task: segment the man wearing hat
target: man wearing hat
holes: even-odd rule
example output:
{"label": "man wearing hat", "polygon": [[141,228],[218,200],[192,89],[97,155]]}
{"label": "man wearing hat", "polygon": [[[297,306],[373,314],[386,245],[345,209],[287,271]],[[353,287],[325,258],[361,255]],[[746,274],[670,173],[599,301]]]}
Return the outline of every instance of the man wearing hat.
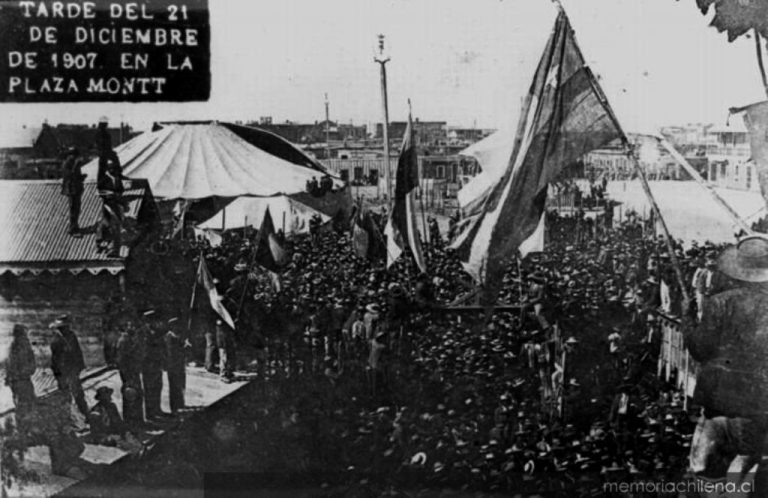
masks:
{"label": "man wearing hat", "polygon": [[[690,313],[690,302],[684,302],[683,332],[685,344],[694,360],[701,363],[694,394],[694,403],[704,408],[691,445],[691,470],[703,478],[720,478],[745,473],[762,458],[768,426],[768,369],[765,362],[768,357],[768,236],[754,235],[745,238],[722,253],[718,262],[718,270],[740,283],[738,287],[713,295],[707,300],[700,323],[696,324]],[[764,496],[767,490],[755,490],[755,496]]]}
{"label": "man wearing hat", "polygon": [[5,383],[10,387],[15,408],[17,424],[25,424],[31,411],[34,407],[36,399],[34,387],[31,378],[36,369],[35,356],[28,337],[26,327],[20,324],[14,324],[6,368]]}
{"label": "man wearing hat", "polygon": [[165,359],[165,346],[160,326],[157,320],[155,310],[148,310],[141,314],[144,322],[142,326],[145,343],[145,351],[142,369],[142,376],[144,388],[144,406],[147,419],[157,418],[166,415],[161,408],[161,396],[163,384],[162,379],[162,370]]}
{"label": "man wearing hat", "polygon": [[232,370],[232,364],[234,359],[235,341],[234,330],[226,324],[220,319],[216,319],[216,343],[218,350],[219,358],[220,362],[219,367],[219,373],[222,381],[229,383],[232,379],[233,375]]}
{"label": "man wearing hat", "polygon": [[171,415],[176,416],[179,410],[184,407],[184,397],[186,369],[185,353],[184,349],[186,344],[181,335],[176,332],[178,318],[172,318],[168,320],[168,330],[164,336],[165,348],[165,368],[168,380]]}
{"label": "man wearing hat", "polygon": [[375,303],[371,303],[366,306],[366,310],[363,316],[363,322],[365,326],[365,339],[369,342],[375,338],[381,328],[380,321],[380,309],[379,305]]}
{"label": "man wearing hat", "polygon": [[368,369],[371,386],[372,395],[378,394],[379,390],[386,381],[386,373],[385,362],[383,357],[387,346],[387,336],[386,331],[380,330],[370,342],[369,347]]}
{"label": "man wearing hat", "polygon": [[50,346],[51,350],[51,368],[60,390],[70,392],[80,412],[87,418],[89,412],[87,403],[85,399],[80,379],[80,373],[85,367],[83,355],[76,336],[69,326],[69,315],[62,315],[49,326],[54,332],[54,336]]}
{"label": "man wearing hat", "polygon": [[66,158],[62,164],[61,168],[62,184],[62,195],[68,196],[69,202],[69,234],[79,236],[79,219],[81,208],[81,199],[84,188],[84,181],[86,177],[81,171],[82,161],[76,148],[71,146],[67,151]]}
{"label": "man wearing hat", "polygon": [[111,146],[111,138],[105,126],[103,128],[100,124],[98,170],[97,175],[97,187],[103,203],[102,208],[102,218],[99,233],[99,243],[102,248],[108,247],[110,240],[112,243],[111,256],[119,256],[122,238],[121,233],[123,214],[123,200],[122,196],[124,191],[122,169],[119,158]]}
{"label": "man wearing hat", "polygon": [[113,391],[114,390],[106,386],[101,386],[96,390],[95,399],[97,402],[91,409],[88,419],[89,420],[91,436],[96,444],[114,444],[115,440],[115,436],[123,436],[126,431],[126,427],[116,405],[111,398]]}
{"label": "man wearing hat", "polygon": [[133,424],[140,424],[144,422],[142,369],[144,362],[146,350],[141,331],[134,326],[132,320],[126,320],[116,346],[117,356],[117,364],[122,383],[123,413],[126,422]]}

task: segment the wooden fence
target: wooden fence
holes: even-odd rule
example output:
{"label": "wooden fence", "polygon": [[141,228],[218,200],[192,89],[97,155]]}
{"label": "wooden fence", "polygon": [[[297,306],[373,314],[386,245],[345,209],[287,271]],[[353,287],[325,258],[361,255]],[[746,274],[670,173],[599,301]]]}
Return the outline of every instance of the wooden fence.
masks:
{"label": "wooden fence", "polygon": [[692,397],[696,384],[696,377],[698,366],[684,346],[680,320],[661,314],[657,314],[661,327],[662,338],[658,363],[658,376],[669,382],[674,382],[679,389],[688,397]]}

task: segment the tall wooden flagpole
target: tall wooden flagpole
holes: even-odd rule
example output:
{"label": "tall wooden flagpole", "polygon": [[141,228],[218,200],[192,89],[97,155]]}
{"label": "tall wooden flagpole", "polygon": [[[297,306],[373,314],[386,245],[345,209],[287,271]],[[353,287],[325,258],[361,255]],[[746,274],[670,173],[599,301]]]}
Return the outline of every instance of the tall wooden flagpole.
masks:
{"label": "tall wooden flagpole", "polygon": [[384,171],[388,200],[388,204],[392,202],[390,174],[390,160],[389,147],[388,126],[389,122],[388,117],[388,101],[387,92],[386,63],[391,59],[384,56],[384,34],[378,34],[378,41],[379,55],[373,60],[380,64],[381,91],[382,95],[383,121],[382,129],[383,133],[383,146],[385,166]]}
{"label": "tall wooden flagpole", "polygon": [[330,131],[329,110],[329,106],[328,95],[326,92],[325,97],[325,125],[326,147],[326,161],[330,161],[331,157],[330,156]]}

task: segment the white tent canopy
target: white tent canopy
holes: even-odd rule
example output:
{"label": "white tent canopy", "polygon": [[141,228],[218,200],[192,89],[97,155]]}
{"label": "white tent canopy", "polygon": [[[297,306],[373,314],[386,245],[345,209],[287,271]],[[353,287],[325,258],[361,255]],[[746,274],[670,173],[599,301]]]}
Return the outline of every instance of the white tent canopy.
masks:
{"label": "white tent canopy", "polygon": [[197,225],[197,229],[233,229],[251,226],[257,229],[261,226],[262,221],[268,207],[276,231],[284,228],[285,235],[303,233],[308,233],[310,220],[315,215],[319,215],[324,223],[330,220],[330,217],[304,204],[286,196],[276,196],[267,198],[241,197],[235,200],[209,219]]}
{"label": "white tent canopy", "polygon": [[[314,177],[319,178],[326,173],[320,165],[283,139],[268,132],[212,122],[168,124],[150,132],[145,132],[115,149],[120,159],[124,176],[133,179],[147,179],[155,196],[167,199],[198,199],[210,197],[269,196],[301,192],[306,189],[306,182]],[[83,171],[92,179],[97,178],[98,158],[85,165]],[[257,134],[256,138],[268,146],[263,148],[253,144],[257,141],[245,137]],[[334,185],[341,186],[342,182],[334,177]],[[239,128],[243,133],[235,133]]]}

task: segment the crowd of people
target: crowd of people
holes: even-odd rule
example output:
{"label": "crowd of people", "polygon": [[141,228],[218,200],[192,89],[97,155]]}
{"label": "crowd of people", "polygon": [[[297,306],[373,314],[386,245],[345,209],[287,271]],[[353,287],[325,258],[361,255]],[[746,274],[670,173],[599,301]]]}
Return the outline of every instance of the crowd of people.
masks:
{"label": "crowd of people", "polygon": [[[456,309],[449,303],[470,302],[475,285],[441,235],[436,223],[430,222],[430,243],[425,246],[428,273],[420,273],[411,258],[401,257],[392,267],[357,256],[349,232],[328,228],[284,241],[291,261],[278,273],[264,271],[255,264],[253,231],[225,233],[219,246],[200,238],[182,250],[189,259],[203,257],[236,327],[232,330],[207,306],[197,306],[189,334],[174,320],[142,309],[124,323],[111,357],[123,380],[122,418],[113,407],[108,390],[100,390],[93,408],[83,402],[70,374],[59,383],[72,396],[101,441],[124,437],[127,427],[166,415],[158,410],[163,368],[167,371],[173,414],[183,405],[183,364],[194,359],[228,382],[237,370],[254,368],[271,389],[258,425],[280,427],[270,438],[294,437],[293,444],[310,445],[307,468],[319,471],[329,482],[369,475],[403,487],[444,486],[517,492],[546,490],[584,497],[612,481],[683,476],[696,417],[675,386],[656,378],[662,321],[680,315],[681,295],[667,244],[634,215],[617,225],[586,231],[583,216],[548,215],[549,242],[544,252],[531,254],[510,265],[498,301],[517,305],[488,314],[481,308]],[[731,285],[711,264],[721,247],[708,243],[688,248],[674,242],[673,250],[691,293],[702,298]],[[64,316],[53,328],[66,328]],[[373,216],[383,226],[384,216]]]}
{"label": "crowd of people", "polygon": [[[677,387],[656,377],[662,320],[673,320],[680,314],[681,296],[667,244],[636,216],[629,215],[620,226],[583,233],[573,228],[585,225],[585,219],[549,213],[549,242],[544,253],[533,254],[510,266],[498,301],[522,304],[518,309],[498,311],[487,317],[481,308],[471,311],[451,309],[448,303],[464,300],[475,288],[454,253],[438,239],[439,229],[431,228],[431,242],[426,249],[429,272],[421,275],[410,258],[401,258],[392,268],[356,256],[348,233],[329,230],[311,236],[298,236],[287,242],[293,259],[278,276],[259,271],[251,262],[251,242],[238,234],[229,234],[220,247],[198,242],[230,310],[238,310],[234,349],[240,358],[260,358],[256,363],[270,383],[284,386],[266,417],[282,417],[281,427],[314,427],[310,438],[324,441],[315,445],[317,470],[325,475],[379,475],[405,486],[452,486],[496,490],[560,491],[577,495],[599,490],[607,481],[683,476],[697,412],[685,404]],[[711,265],[721,247],[707,243],[686,249],[675,241],[673,249],[691,294],[705,296],[731,285]],[[324,458],[337,449],[342,456],[331,460]]]}

